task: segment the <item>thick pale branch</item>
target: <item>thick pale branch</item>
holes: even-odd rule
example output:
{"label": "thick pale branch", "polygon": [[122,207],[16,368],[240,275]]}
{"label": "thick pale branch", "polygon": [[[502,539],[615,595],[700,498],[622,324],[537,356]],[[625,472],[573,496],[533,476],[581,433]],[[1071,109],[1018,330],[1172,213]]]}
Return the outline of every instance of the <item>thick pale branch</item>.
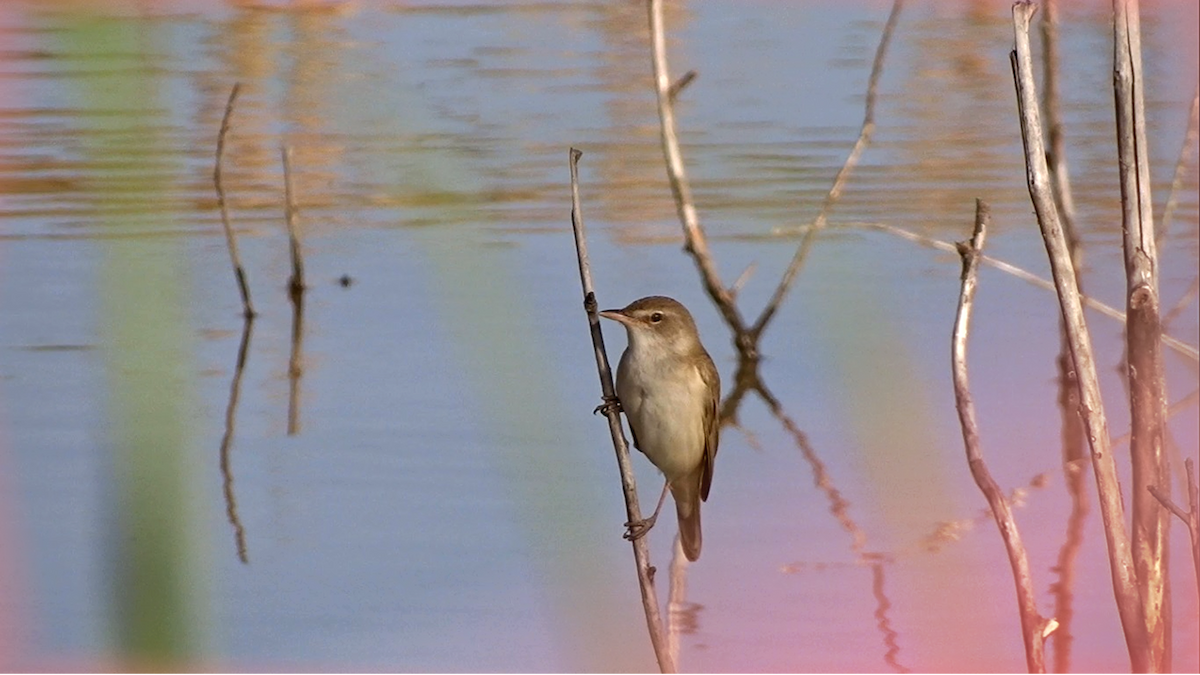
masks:
{"label": "thick pale branch", "polygon": [[1170,608],[1168,573],[1169,516],[1159,508],[1148,488],[1167,485],[1166,461],[1163,446],[1164,415],[1167,401],[1161,349],[1161,323],[1159,307],[1157,244],[1154,233],[1141,55],[1138,0],[1113,0],[1114,88],[1127,301],[1126,355],[1131,413],[1132,505],[1132,548],[1148,638],[1150,669],[1156,672],[1170,671],[1170,625],[1164,618]]}

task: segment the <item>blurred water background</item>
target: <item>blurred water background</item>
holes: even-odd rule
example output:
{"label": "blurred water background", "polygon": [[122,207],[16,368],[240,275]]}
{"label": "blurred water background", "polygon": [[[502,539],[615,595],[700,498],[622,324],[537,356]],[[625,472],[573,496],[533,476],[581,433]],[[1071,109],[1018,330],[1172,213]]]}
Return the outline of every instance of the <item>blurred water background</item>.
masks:
{"label": "blurred water background", "polygon": [[[223,670],[613,671],[654,669],[628,545],[620,537],[625,513],[595,376],[569,226],[568,147],[582,148],[582,194],[600,305],[617,307],[646,294],[670,294],[690,306],[728,388],[737,364],[727,331],[684,252],[659,145],[645,9],[641,2],[9,2],[0,3],[0,668],[87,670],[163,663]],[[1025,667],[1012,582],[1000,539],[966,467],[951,390],[948,341],[959,287],[959,259],[854,223],[888,223],[949,241],[967,238],[977,196],[994,207],[988,253],[1049,276],[1026,187],[1008,54],[1013,42],[1008,1],[907,3],[881,77],[875,137],[764,340],[761,374],[780,408],[749,395],[724,433],[705,521],[705,555],[688,570],[688,602],[676,611],[683,669],[702,671],[1017,671]],[[668,2],[666,20],[672,69],[700,73],[678,102],[681,141],[713,252],[727,281],[756,265],[738,300],[751,317],[765,302],[858,134],[868,73],[890,2]],[[1016,493],[1041,611],[1067,621],[1049,648],[1072,671],[1128,670],[1092,491],[1076,537],[1067,536],[1073,501],[1060,457],[1054,362],[1059,347],[1055,296],[991,268],[983,268],[970,357],[985,454],[1000,485]],[[1124,308],[1108,3],[1075,1],[1062,6],[1062,67],[1067,149],[1086,247],[1084,289],[1107,304]],[[1197,80],[1197,5],[1190,1],[1143,2],[1143,41],[1156,214],[1163,213]],[[1160,252],[1164,309],[1185,298],[1199,267],[1195,137],[1191,162]],[[233,83],[242,83],[225,154],[226,191],[259,316],[246,335],[211,182],[217,130]],[[1196,587],[1183,528],[1173,522],[1174,668],[1198,670]],[[298,330],[285,291],[289,270],[279,144],[291,145],[309,287]],[[1127,431],[1120,323],[1090,312],[1113,434]],[[1168,350],[1165,363],[1173,402],[1197,390],[1196,362]],[[1199,418],[1194,400],[1170,420],[1178,456],[1196,456]],[[1194,295],[1168,328],[1193,348],[1200,340]],[[664,600],[673,522],[650,534]],[[644,510],[660,486],[652,466],[635,455]],[[605,325],[614,363],[624,337]]]}

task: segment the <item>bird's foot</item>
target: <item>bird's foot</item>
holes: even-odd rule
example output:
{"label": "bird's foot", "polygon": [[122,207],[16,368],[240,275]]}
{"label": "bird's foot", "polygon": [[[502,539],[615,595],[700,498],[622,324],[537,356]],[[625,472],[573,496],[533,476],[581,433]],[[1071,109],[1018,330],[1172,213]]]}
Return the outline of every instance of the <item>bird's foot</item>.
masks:
{"label": "bird's foot", "polygon": [[623,410],[620,400],[615,396],[606,396],[602,398],[604,402],[593,410],[593,415],[602,413],[607,416],[611,412],[622,412]]}
{"label": "bird's foot", "polygon": [[623,538],[630,541],[635,541],[645,536],[655,524],[657,517],[657,512],[650,517],[637,521],[632,521],[625,523],[626,531],[623,535]]}

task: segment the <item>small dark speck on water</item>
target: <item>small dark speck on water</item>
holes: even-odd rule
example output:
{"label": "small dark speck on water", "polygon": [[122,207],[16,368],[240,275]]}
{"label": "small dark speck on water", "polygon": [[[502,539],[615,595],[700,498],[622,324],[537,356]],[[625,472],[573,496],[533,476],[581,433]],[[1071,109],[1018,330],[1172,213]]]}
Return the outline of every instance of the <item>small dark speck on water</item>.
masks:
{"label": "small dark speck on water", "polygon": [[344,288],[349,288],[353,284],[355,280],[351,276],[347,274],[343,274],[337,281],[340,286]]}

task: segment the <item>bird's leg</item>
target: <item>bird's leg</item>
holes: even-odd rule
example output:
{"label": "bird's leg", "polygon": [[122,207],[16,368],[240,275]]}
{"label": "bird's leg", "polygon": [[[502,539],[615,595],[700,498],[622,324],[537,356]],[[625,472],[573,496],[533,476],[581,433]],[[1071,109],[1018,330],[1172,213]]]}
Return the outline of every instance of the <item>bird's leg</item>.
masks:
{"label": "bird's leg", "polygon": [[654,525],[663,504],[668,491],[669,485],[669,481],[664,481],[664,486],[656,507],[653,514],[648,518],[635,522],[628,522],[625,524],[628,529],[622,537],[628,540],[633,541],[645,536]]}
{"label": "bird's leg", "polygon": [[595,408],[593,414],[603,413],[607,416],[609,412],[622,412],[623,410],[620,400],[614,395],[612,396],[606,396],[602,397],[603,403]]}

